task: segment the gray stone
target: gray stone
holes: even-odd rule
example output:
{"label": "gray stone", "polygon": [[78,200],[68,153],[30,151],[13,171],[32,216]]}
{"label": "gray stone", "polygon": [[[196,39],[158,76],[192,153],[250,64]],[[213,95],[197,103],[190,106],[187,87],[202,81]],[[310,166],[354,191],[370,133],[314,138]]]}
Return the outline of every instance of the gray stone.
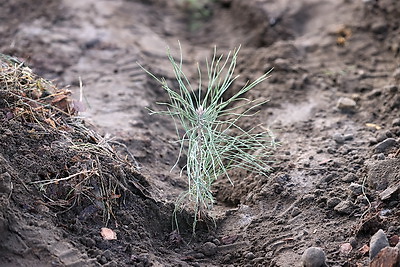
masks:
{"label": "gray stone", "polygon": [[244,256],[246,259],[252,260],[256,258],[255,254],[252,252],[246,252]]}
{"label": "gray stone", "polygon": [[371,26],[371,31],[376,34],[384,34],[387,30],[388,26],[386,22],[384,21],[378,21],[374,22]]}
{"label": "gray stone", "polygon": [[355,183],[351,183],[349,187],[349,189],[352,195],[357,196],[361,194],[362,194],[362,185]]}
{"label": "gray stone", "polygon": [[201,252],[205,255],[208,256],[212,256],[216,254],[217,250],[217,245],[213,244],[215,243],[209,242],[207,242],[203,244],[201,248]]}
{"label": "gray stone", "polygon": [[370,246],[369,257],[371,260],[384,248],[389,246],[389,243],[387,238],[386,235],[382,229],[379,229],[371,238],[370,242]]}
{"label": "gray stone", "polygon": [[357,178],[357,176],[353,173],[349,173],[345,175],[341,180],[345,182],[354,182]]}
{"label": "gray stone", "polygon": [[329,208],[333,208],[338,205],[341,201],[341,199],[337,197],[334,197],[327,200],[327,207]]}
{"label": "gray stone", "polygon": [[350,141],[354,139],[354,135],[352,134],[348,134],[344,135],[344,140],[346,141]]}
{"label": "gray stone", "polygon": [[341,110],[342,111],[354,111],[357,105],[355,101],[353,99],[346,97],[342,97],[338,100],[337,104],[337,108]]}
{"label": "gray stone", "polygon": [[376,137],[377,142],[381,142],[387,139],[388,137],[385,132],[380,132],[377,137],[377,139]]}
{"label": "gray stone", "polygon": [[400,184],[398,182],[397,184],[391,185],[382,192],[379,195],[381,199],[381,200],[385,200],[390,198],[394,193],[398,192],[400,188]]}
{"label": "gray stone", "polygon": [[301,258],[302,266],[303,267],[323,267],[327,266],[325,260],[326,262],[326,257],[324,252],[322,248],[316,247],[311,247],[306,249]]}
{"label": "gray stone", "polygon": [[376,159],[379,160],[384,160],[385,158],[385,157],[384,153],[380,153],[376,155]]}
{"label": "gray stone", "polygon": [[376,153],[383,153],[387,151],[389,149],[397,145],[397,143],[396,139],[392,138],[388,138],[383,141],[377,144],[374,149]]}
{"label": "gray stone", "polygon": [[353,248],[356,248],[357,246],[357,241],[355,237],[351,237],[349,240],[349,242]]}
{"label": "gray stone", "polygon": [[334,208],[335,211],[341,214],[343,214],[348,215],[352,213],[355,208],[355,205],[350,201],[348,200],[340,202],[338,205],[337,204]]}
{"label": "gray stone", "polygon": [[342,144],[346,141],[345,140],[343,135],[339,133],[335,133],[332,137],[336,143],[341,144]]}

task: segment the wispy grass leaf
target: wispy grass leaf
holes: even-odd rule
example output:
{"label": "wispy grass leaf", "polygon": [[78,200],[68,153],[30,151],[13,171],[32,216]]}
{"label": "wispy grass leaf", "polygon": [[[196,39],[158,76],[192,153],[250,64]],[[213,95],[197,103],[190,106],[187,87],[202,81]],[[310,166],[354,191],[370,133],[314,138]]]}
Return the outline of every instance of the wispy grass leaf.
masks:
{"label": "wispy grass leaf", "polygon": [[[180,145],[179,156],[174,168],[182,155],[186,154],[187,160],[184,168],[188,178],[188,190],[179,197],[176,204],[176,210],[189,205],[193,208],[195,220],[193,226],[194,231],[198,220],[208,216],[207,211],[211,209],[215,201],[211,189],[213,182],[220,177],[225,177],[233,184],[229,174],[230,169],[238,168],[251,172],[266,175],[270,170],[270,157],[277,144],[271,132],[263,127],[255,126],[247,130],[238,125],[239,120],[244,117],[254,116],[257,112],[253,111],[263,105],[268,101],[251,101],[244,97],[247,92],[268,78],[270,70],[252,82],[248,82],[234,94],[225,99],[225,94],[239,76],[234,75],[240,48],[228,53],[226,57],[218,55],[215,47],[211,62],[206,59],[207,85],[203,87],[201,67],[197,65],[197,70],[199,77],[198,88],[193,89],[189,80],[183,70],[182,48],[180,51],[180,60],[176,61],[168,49],[168,56],[175,74],[175,78],[178,84],[178,90],[170,88],[164,78],[158,78],[149,71],[145,70],[149,75],[159,82],[170,98],[170,103],[158,103],[167,109],[162,111],[151,111],[151,114],[170,115],[174,120]],[[185,131],[184,135],[180,137],[179,132],[180,127]]]}

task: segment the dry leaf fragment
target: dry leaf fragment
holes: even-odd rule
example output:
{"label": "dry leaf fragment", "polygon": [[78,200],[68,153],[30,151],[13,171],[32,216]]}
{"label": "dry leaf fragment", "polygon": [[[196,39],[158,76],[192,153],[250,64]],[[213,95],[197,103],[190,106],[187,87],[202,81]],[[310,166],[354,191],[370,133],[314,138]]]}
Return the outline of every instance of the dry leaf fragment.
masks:
{"label": "dry leaf fragment", "polygon": [[366,255],[369,251],[369,246],[365,244],[366,245],[364,245],[358,250],[361,254],[362,255]]}
{"label": "dry leaf fragment", "polygon": [[52,119],[48,118],[45,119],[45,120],[49,125],[55,129],[56,128],[56,124],[55,123]]}
{"label": "dry leaf fragment", "polygon": [[365,126],[372,128],[376,128],[374,129],[378,130],[382,129],[382,127],[376,124],[372,123],[366,123]]}
{"label": "dry leaf fragment", "polygon": [[102,229],[101,227],[101,234],[104,240],[116,240],[117,238],[116,233],[112,230],[108,228],[103,227]]}
{"label": "dry leaf fragment", "polygon": [[111,194],[110,199],[117,199],[121,197],[121,194]]}

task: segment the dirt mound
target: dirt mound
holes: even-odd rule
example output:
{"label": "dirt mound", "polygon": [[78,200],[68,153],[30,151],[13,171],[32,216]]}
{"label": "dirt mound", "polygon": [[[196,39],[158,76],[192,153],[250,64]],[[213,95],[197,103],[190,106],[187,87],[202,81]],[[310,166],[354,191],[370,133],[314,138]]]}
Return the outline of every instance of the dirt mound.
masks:
{"label": "dirt mound", "polygon": [[[53,265],[95,265],[95,263],[117,262],[127,264],[143,264],[147,266],[149,261],[157,261],[154,254],[164,246],[175,245],[168,237],[171,227],[173,207],[156,202],[149,193],[149,185],[144,176],[140,174],[134,166],[136,160],[128,155],[124,158],[115,152],[115,148],[124,145],[103,138],[95,132],[87,128],[82,120],[75,116],[77,107],[82,104],[72,100],[67,89],[58,89],[49,81],[37,76],[18,59],[1,55],[0,89],[1,99],[0,105],[1,137],[0,141],[1,213],[1,233],[3,237],[1,248],[1,261],[8,266],[25,265],[44,266],[43,261]],[[102,240],[99,229],[107,225],[116,229],[117,241]],[[153,251],[149,251],[148,247],[155,247]]]}

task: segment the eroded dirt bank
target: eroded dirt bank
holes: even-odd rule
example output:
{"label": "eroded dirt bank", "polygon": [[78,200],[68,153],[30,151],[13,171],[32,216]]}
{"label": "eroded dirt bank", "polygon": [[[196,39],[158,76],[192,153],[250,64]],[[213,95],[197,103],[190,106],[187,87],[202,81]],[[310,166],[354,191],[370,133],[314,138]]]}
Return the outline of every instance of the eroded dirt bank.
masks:
{"label": "eroded dirt bank", "polygon": [[[30,126],[9,120],[6,113],[1,117],[0,166],[2,181],[0,211],[2,215],[0,230],[4,237],[0,253],[1,261],[11,266],[105,265],[110,266],[301,266],[300,256],[307,247],[318,246],[325,250],[328,266],[368,266],[368,255],[359,251],[380,227],[389,238],[399,234],[398,154],[400,130],[399,113],[400,104],[399,89],[399,26],[400,4],[396,1],[362,1],[308,0],[294,1],[215,1],[204,7],[207,15],[200,20],[186,7],[174,1],[127,1],[43,1],[35,5],[28,1],[17,0],[2,2],[0,52],[22,58],[37,73],[55,81],[61,87],[68,85],[79,99],[79,78],[83,80],[87,121],[124,155],[126,148],[136,158],[129,163],[138,169],[136,176],[120,166],[107,169],[122,168],[126,176],[147,190],[145,194],[131,184],[134,194],[119,203],[115,210],[115,219],[108,226],[117,232],[118,240],[104,241],[99,233],[104,224],[101,212],[86,218],[81,217],[89,203],[83,203],[66,213],[59,214],[41,192],[31,185],[29,193],[22,187],[21,178],[28,184],[49,173],[64,175],[61,171],[74,158],[53,149],[60,136],[33,137]],[[166,101],[167,97],[158,85],[139,68],[137,61],[157,75],[173,82],[173,74],[166,55],[166,46],[170,47],[173,54],[179,55],[178,39],[183,47],[184,64],[191,78],[196,79],[195,63],[211,56],[215,45],[224,53],[242,44],[237,71],[241,76],[232,91],[249,79],[254,79],[273,67],[272,77],[245,96],[251,99],[271,99],[261,108],[257,117],[242,121],[243,127],[262,123],[273,130],[282,145],[276,152],[273,171],[268,178],[241,172],[233,173],[234,187],[222,179],[215,184],[217,228],[201,228],[196,238],[190,238],[190,215],[181,216],[183,228],[180,236],[173,230],[171,224],[172,203],[186,187],[185,177],[179,177],[179,168],[169,172],[178,153],[173,122],[167,118],[148,115],[147,107],[157,110],[156,101]],[[351,243],[353,249],[347,253],[339,250],[344,243]],[[394,188],[389,195],[378,195],[389,187]]]}

